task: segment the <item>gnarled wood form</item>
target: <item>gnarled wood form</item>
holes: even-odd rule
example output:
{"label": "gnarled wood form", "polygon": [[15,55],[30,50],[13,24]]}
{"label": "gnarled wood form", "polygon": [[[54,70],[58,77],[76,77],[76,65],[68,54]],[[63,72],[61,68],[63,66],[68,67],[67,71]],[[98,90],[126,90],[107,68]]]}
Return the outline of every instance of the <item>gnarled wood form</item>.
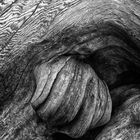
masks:
{"label": "gnarled wood form", "polygon": [[123,86],[124,87],[120,87],[116,90],[112,91],[112,94],[117,93],[117,96],[120,96],[120,104],[122,101],[122,105],[118,108],[117,109],[112,118],[110,122],[104,129],[96,139],[97,140],[113,140],[120,139],[122,140],[127,138],[131,140],[139,140],[140,136],[140,127],[139,129],[140,119],[139,117],[140,113],[140,107],[139,109],[140,103],[140,89],[138,85],[130,85],[129,87]]}
{"label": "gnarled wood form", "polygon": [[89,129],[97,127],[107,123],[110,119],[112,108],[112,104],[108,88],[107,88],[106,84],[101,81],[90,66],[86,64],[81,64],[75,60],[69,57],[59,59],[55,62],[51,62],[43,64],[35,69],[35,74],[37,83],[37,87],[31,102],[32,102],[32,105],[37,112],[40,117],[47,123],[49,128],[56,132],[60,132],[65,133],[73,137],[79,137],[83,135]]}
{"label": "gnarled wood form", "polygon": [[[140,59],[140,2],[137,0],[53,0],[2,0],[0,3],[0,139],[5,140],[17,140],[21,139],[30,140],[51,140],[53,132],[62,132],[74,137],[78,137],[84,134],[90,129],[104,124],[109,121],[111,108],[109,93],[110,92],[113,106],[113,111],[110,123],[104,129],[97,139],[107,139],[118,138],[122,139],[127,138],[138,138],[139,127],[132,125],[130,120],[126,125],[125,120],[131,117],[135,109],[131,106],[139,106],[138,95],[132,90],[133,94],[127,93],[121,89],[117,90],[118,86],[122,86],[130,91],[132,87],[127,85],[137,80],[135,89],[139,89],[140,69],[139,65]],[[76,84],[81,89],[87,89],[79,85],[88,83],[88,78],[95,82],[95,85],[88,85],[93,92],[84,92],[76,91]],[[89,95],[98,97],[99,94],[101,97],[98,102],[94,98],[90,98]],[[96,129],[93,129],[92,137],[91,139],[95,139],[94,133]],[[104,107],[102,109],[95,103],[100,103]],[[67,87],[75,91],[66,92]],[[66,56],[64,60],[59,56]],[[124,83],[119,84],[122,78]],[[73,80],[70,78],[77,78],[77,80]],[[86,74],[80,75],[83,71]],[[96,58],[101,56],[101,60]],[[57,89],[60,94],[56,94]],[[138,120],[134,122],[138,125]],[[89,64],[89,55],[91,59]],[[78,98],[76,101],[72,98]],[[94,120],[92,124],[91,117]],[[64,88],[60,87],[61,83]],[[99,89],[98,93],[95,88]],[[72,60],[69,56],[73,56]],[[71,82],[71,86],[67,86]],[[85,123],[81,123],[80,119]],[[65,82],[66,78],[69,81]],[[124,96],[119,96],[124,93]],[[106,107],[106,102],[109,107]],[[124,125],[127,127],[120,127]],[[87,74],[86,78],[83,77]],[[123,98],[120,103],[118,102]],[[82,96],[78,96],[80,93]],[[108,87],[110,91],[108,92]]]}

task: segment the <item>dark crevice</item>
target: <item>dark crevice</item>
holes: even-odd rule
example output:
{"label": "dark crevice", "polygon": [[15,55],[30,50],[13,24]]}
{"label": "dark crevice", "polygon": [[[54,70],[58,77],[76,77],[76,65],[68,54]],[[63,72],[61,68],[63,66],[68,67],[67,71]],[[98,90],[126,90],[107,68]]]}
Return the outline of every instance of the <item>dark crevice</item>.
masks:
{"label": "dark crevice", "polygon": [[121,105],[126,102],[129,98],[130,99],[135,96],[139,95],[140,91],[140,84],[130,84],[132,85],[127,85],[121,86],[112,90],[110,93],[112,100],[113,104],[112,115],[114,114],[116,109],[120,107],[120,105]]}
{"label": "dark crevice", "polygon": [[[92,50],[90,51],[84,48],[83,52],[85,50],[85,54],[80,54],[80,51],[65,54],[65,56],[71,56],[75,59],[81,63],[85,63],[90,65],[96,73],[100,79],[105,81],[106,82],[110,92],[112,100],[113,100],[113,109],[112,114],[114,114],[115,110],[122,104],[127,100],[136,95],[139,94],[140,76],[140,48],[137,43],[136,44],[132,35],[132,37],[127,34],[127,31],[125,31],[119,27],[110,23],[106,23],[108,24],[98,25],[99,29],[100,30],[96,30],[97,34],[97,36],[101,36],[102,37],[111,35],[116,37],[124,42],[127,46],[118,46],[114,44],[115,45],[108,46],[104,46],[104,48],[98,49],[97,50],[93,52]],[[90,139],[94,140],[99,133],[105,127],[103,126],[102,126],[87,132],[85,135],[78,139],[79,140],[83,140]],[[74,139],[64,134],[57,133],[53,135],[54,139],[54,140],[61,139],[70,140]],[[116,89],[120,87],[126,87],[125,90],[117,90]],[[84,42],[80,43],[78,44],[80,45]],[[115,92],[112,90],[116,90],[117,91]],[[92,40],[90,38],[88,41]]]}
{"label": "dark crevice", "polygon": [[[121,47],[115,46],[108,46],[108,47],[101,49],[95,52],[84,60],[84,62],[90,64],[90,65],[95,71],[100,78],[106,82],[110,90],[119,86],[129,84],[136,84],[140,83],[140,57],[136,54],[134,57],[132,53],[129,49],[125,49]],[[135,53],[135,52],[136,51],[132,52]]]}
{"label": "dark crevice", "polygon": [[[83,55],[83,57],[79,54],[73,54],[72,57],[81,63],[85,63],[90,65],[99,77],[100,79],[105,81],[107,84],[110,90],[111,90],[117,87],[124,85],[132,84],[136,84],[140,83],[140,56],[139,56],[137,51],[133,49],[134,50],[129,49],[129,47],[127,48],[125,48],[117,46],[113,45],[115,46],[108,46],[99,50],[96,51],[89,55],[85,57]],[[69,56],[69,54],[65,54],[65,56]]]}
{"label": "dark crevice", "polygon": [[78,138],[72,138],[69,136],[65,134],[59,133],[55,133],[53,136],[53,140],[60,140],[58,139],[63,140],[63,139],[66,140],[95,140],[95,139],[98,135],[103,129],[105,126],[105,125],[98,127],[94,129],[87,131],[86,134],[85,133],[82,137]]}

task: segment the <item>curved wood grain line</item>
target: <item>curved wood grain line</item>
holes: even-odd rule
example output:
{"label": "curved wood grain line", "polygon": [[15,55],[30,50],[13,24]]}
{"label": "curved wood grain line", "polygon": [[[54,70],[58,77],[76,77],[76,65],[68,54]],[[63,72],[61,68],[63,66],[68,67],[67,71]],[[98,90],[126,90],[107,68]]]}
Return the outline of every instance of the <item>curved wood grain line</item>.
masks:
{"label": "curved wood grain line", "polygon": [[[40,0],[40,3],[38,3],[35,9],[31,15],[30,14],[29,18],[27,18],[20,27],[19,29],[17,29],[15,33],[11,36],[9,40],[6,44],[5,47],[8,45],[13,37],[18,31],[24,24],[26,22],[27,22],[28,19],[30,19],[30,18],[35,12],[42,0]],[[1,50],[2,51],[4,48]]]}

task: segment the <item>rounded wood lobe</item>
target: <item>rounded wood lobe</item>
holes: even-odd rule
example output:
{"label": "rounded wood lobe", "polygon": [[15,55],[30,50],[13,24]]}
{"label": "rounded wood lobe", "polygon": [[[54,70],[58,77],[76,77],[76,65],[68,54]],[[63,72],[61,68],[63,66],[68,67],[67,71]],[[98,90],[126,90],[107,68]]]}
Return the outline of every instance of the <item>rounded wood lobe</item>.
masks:
{"label": "rounded wood lobe", "polygon": [[81,63],[72,58],[68,57],[64,57],[59,59],[54,62],[45,63],[37,67],[34,72],[36,79],[37,87],[31,102],[33,107],[42,119],[49,127],[54,132],[59,132],[64,133],[72,137],[79,137],[83,135],[88,130],[107,123],[110,119],[112,107],[112,103],[108,89],[105,83],[100,80],[94,71],[89,65]]}

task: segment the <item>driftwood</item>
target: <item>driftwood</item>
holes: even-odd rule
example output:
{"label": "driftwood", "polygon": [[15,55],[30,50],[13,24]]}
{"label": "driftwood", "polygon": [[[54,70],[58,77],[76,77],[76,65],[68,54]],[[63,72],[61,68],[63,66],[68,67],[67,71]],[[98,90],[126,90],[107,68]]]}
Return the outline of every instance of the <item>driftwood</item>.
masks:
{"label": "driftwood", "polygon": [[[0,1],[0,140],[36,140],[57,139],[53,134],[57,132],[62,132],[67,134],[71,137],[79,137],[83,136],[83,139],[91,139],[106,140],[127,139],[140,140],[139,123],[139,112],[140,72],[140,12],[140,2],[137,0],[56,0],[25,0],[21,1],[15,0]],[[61,60],[62,56],[66,58],[72,57],[74,67],[76,60],[77,68],[80,64],[86,72],[89,67],[95,74],[91,75],[93,81],[95,80],[94,86],[87,87],[93,90],[92,95],[97,92],[96,85],[100,91],[102,97],[106,103],[110,102],[109,107],[107,117],[103,118],[100,116],[106,116],[104,104],[102,112],[93,112],[91,106],[89,110],[97,117],[101,117],[104,121],[97,121],[95,125],[88,124],[91,118],[85,117],[89,113],[86,107],[87,103],[94,106],[90,97],[89,99],[87,92],[84,93],[84,101],[80,104],[84,108],[76,119],[68,117],[70,112],[67,115],[64,110],[69,108],[74,110],[73,104],[76,104],[72,98],[68,102],[66,96],[62,96],[69,105],[64,103],[60,104],[58,96],[55,97],[58,104],[63,106],[56,106],[52,107],[53,99],[49,99],[54,96],[51,91],[48,100],[41,98],[39,103],[37,97],[34,101],[36,94],[42,94],[38,92],[39,86],[39,79],[42,75],[44,67],[52,71],[51,67],[53,67],[52,61]],[[48,109],[43,112],[40,111],[44,102],[48,104]],[[75,124],[83,119],[84,124],[78,123],[78,128]],[[78,131],[80,128],[83,130],[79,135]],[[81,100],[82,96],[80,96],[77,101]],[[63,72],[60,72],[59,79]],[[98,127],[103,124],[105,127]],[[75,84],[80,84],[76,80]],[[67,125],[73,127],[69,129]],[[71,75],[73,70],[68,73]],[[44,77],[47,75],[44,71]],[[48,114],[49,111],[54,113]],[[56,126],[57,122],[60,125]],[[84,82],[84,77],[82,82]]]}

